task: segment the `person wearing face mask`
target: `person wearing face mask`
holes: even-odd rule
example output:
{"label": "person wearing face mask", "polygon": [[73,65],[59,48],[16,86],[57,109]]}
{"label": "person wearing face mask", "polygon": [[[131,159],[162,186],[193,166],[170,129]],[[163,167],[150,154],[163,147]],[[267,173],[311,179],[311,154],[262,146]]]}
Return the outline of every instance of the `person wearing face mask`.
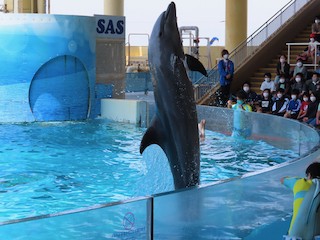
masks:
{"label": "person wearing face mask", "polygon": [[292,86],[291,85],[291,90],[297,89],[299,92],[298,98],[301,99],[302,99],[302,97],[306,91],[306,85],[303,80],[303,77],[301,73],[297,73],[295,77],[295,80]]}
{"label": "person wearing face mask", "polygon": [[299,56],[296,58],[301,58],[307,60],[308,57],[311,57],[312,61],[312,63],[315,63],[315,48],[319,46],[316,45],[316,43],[320,43],[319,42],[315,40],[316,34],[312,33],[310,36],[310,40],[307,51],[303,53]]}
{"label": "person wearing face mask", "polygon": [[[308,124],[313,121],[316,117],[318,106],[318,101],[315,95],[313,94],[314,93],[310,94],[310,102],[308,106],[307,112],[303,118],[302,117],[302,121]],[[301,122],[301,118],[297,120],[300,120]]]}
{"label": "person wearing face mask", "polygon": [[224,106],[230,96],[230,87],[233,77],[234,69],[234,65],[232,61],[230,60],[229,59],[229,54],[228,50],[224,49],[221,53],[223,59],[219,61],[218,65],[218,69],[220,74],[220,81],[222,96],[221,95],[223,104]]}
{"label": "person wearing face mask", "polygon": [[265,89],[260,97],[259,102],[259,107],[257,108],[257,112],[262,113],[266,113],[270,114],[272,109],[273,102],[271,96],[270,89]]}
{"label": "person wearing face mask", "polygon": [[286,112],[284,115],[285,118],[291,118],[296,119],[299,113],[301,105],[301,100],[299,99],[298,98],[299,91],[297,89],[293,89],[291,95],[291,99],[288,104]]}
{"label": "person wearing face mask", "polygon": [[276,72],[277,76],[276,76],[274,81],[276,85],[276,87],[279,83],[279,77],[280,75],[284,75],[286,79],[289,79],[290,77],[289,73],[290,69],[290,65],[287,62],[287,57],[285,55],[281,55],[280,57],[280,61],[277,64]]}
{"label": "person wearing face mask", "polygon": [[292,84],[295,79],[295,77],[297,73],[302,73],[303,77],[303,79],[307,79],[307,76],[308,72],[306,67],[304,66],[303,65],[302,59],[298,58],[300,59],[297,59],[296,66],[294,69],[293,76],[290,80],[290,81]]}
{"label": "person wearing face mask", "polygon": [[247,95],[245,91],[243,90],[241,90],[236,94],[237,98],[237,103],[233,105],[232,104],[232,100],[229,100],[228,103],[228,108],[231,108],[235,110],[248,111],[252,111],[252,109],[250,105],[246,103],[247,97]]}
{"label": "person wearing face mask", "polygon": [[272,107],[272,114],[279,116],[285,116],[283,115],[287,112],[286,111],[289,101],[289,99],[285,97],[284,93],[284,89],[280,88],[277,94],[277,98]]}
{"label": "person wearing face mask", "polygon": [[259,104],[258,99],[258,97],[256,93],[252,90],[251,89],[251,83],[247,82],[246,81],[243,85],[243,90],[246,92],[247,96],[247,103],[252,107],[254,107]]}
{"label": "person wearing face mask", "polygon": [[284,93],[282,94],[286,95],[290,94],[290,85],[289,80],[288,82],[284,75],[281,74],[279,77],[279,83],[277,88],[276,89],[277,93],[279,90],[280,89],[284,89]]}
{"label": "person wearing face mask", "polygon": [[313,34],[316,34],[315,40],[318,41],[319,41],[320,31],[320,16],[315,16],[315,21],[312,25],[311,29]]}
{"label": "person wearing face mask", "polygon": [[304,93],[303,98],[303,100],[301,104],[300,111],[298,115],[297,120],[302,121],[303,117],[306,115],[309,103],[310,103],[309,98],[309,97],[308,93]]}
{"label": "person wearing face mask", "polygon": [[312,91],[313,95],[314,93],[315,95],[320,93],[320,86],[319,75],[318,73],[314,73],[312,76],[312,82],[308,81],[310,82],[308,86],[309,90],[309,95]]}
{"label": "person wearing face mask", "polygon": [[276,87],[274,81],[271,81],[271,73],[265,73],[264,77],[265,81],[261,84],[260,90],[262,91],[261,94],[262,94],[265,89],[270,89],[271,93],[272,92],[276,91]]}

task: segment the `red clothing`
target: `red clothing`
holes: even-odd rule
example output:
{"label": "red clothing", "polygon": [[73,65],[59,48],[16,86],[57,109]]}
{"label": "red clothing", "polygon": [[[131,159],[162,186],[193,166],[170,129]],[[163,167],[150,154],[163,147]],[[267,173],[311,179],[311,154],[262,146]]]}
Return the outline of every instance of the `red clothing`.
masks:
{"label": "red clothing", "polygon": [[306,102],[304,100],[301,104],[300,110],[302,110],[302,115],[306,114],[308,107],[308,106],[310,102],[311,101]]}

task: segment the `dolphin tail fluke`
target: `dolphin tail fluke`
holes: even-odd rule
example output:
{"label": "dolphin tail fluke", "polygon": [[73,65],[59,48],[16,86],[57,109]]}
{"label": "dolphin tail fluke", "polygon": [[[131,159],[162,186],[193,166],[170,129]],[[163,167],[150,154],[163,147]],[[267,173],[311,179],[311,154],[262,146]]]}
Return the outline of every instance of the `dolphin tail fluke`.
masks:
{"label": "dolphin tail fluke", "polygon": [[140,145],[140,154],[142,154],[145,149],[152,144],[156,144],[160,146],[162,149],[162,146],[159,140],[160,140],[159,135],[161,131],[160,129],[161,129],[158,118],[156,115],[152,120],[147,130],[144,135]]}
{"label": "dolphin tail fluke", "polygon": [[199,60],[192,56],[187,54],[184,55],[187,57],[187,62],[189,69],[193,71],[197,71],[203,74],[203,75],[207,77],[208,75],[207,76],[207,71],[205,69],[203,65]]}

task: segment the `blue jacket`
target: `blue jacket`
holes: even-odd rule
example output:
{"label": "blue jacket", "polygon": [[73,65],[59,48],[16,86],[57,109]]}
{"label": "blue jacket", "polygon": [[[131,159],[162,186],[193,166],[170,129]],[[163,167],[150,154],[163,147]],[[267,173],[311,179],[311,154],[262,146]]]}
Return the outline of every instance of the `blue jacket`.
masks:
{"label": "blue jacket", "polygon": [[231,82],[225,79],[225,77],[229,74],[233,75],[234,71],[234,65],[232,61],[230,60],[229,59],[227,64],[228,66],[228,71],[227,69],[224,60],[220,60],[218,64],[218,68],[220,75],[220,84],[221,86],[230,84]]}
{"label": "blue jacket", "polygon": [[297,99],[295,102],[292,98],[289,102],[287,109],[287,111],[292,111],[296,113],[299,113],[301,105],[301,103],[300,99]]}

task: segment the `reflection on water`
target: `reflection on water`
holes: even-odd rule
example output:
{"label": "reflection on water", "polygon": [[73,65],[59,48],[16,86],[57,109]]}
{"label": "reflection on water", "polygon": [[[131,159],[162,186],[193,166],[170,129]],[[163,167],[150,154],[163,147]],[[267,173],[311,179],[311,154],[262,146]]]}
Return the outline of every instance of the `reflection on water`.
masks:
{"label": "reflection on water", "polygon": [[[139,145],[145,130],[131,124],[123,124],[105,120],[90,121],[14,124],[4,124],[0,126],[1,137],[0,142],[0,221],[4,221],[67,210],[102,203],[117,201],[139,196],[173,190],[172,176],[165,155],[159,147],[154,145],[146,149],[142,157],[139,152]],[[207,137],[201,146],[202,157],[201,168],[201,184],[241,175],[245,173],[268,167],[295,157],[290,151],[276,149],[264,143],[231,138],[221,134],[207,131]]]}

